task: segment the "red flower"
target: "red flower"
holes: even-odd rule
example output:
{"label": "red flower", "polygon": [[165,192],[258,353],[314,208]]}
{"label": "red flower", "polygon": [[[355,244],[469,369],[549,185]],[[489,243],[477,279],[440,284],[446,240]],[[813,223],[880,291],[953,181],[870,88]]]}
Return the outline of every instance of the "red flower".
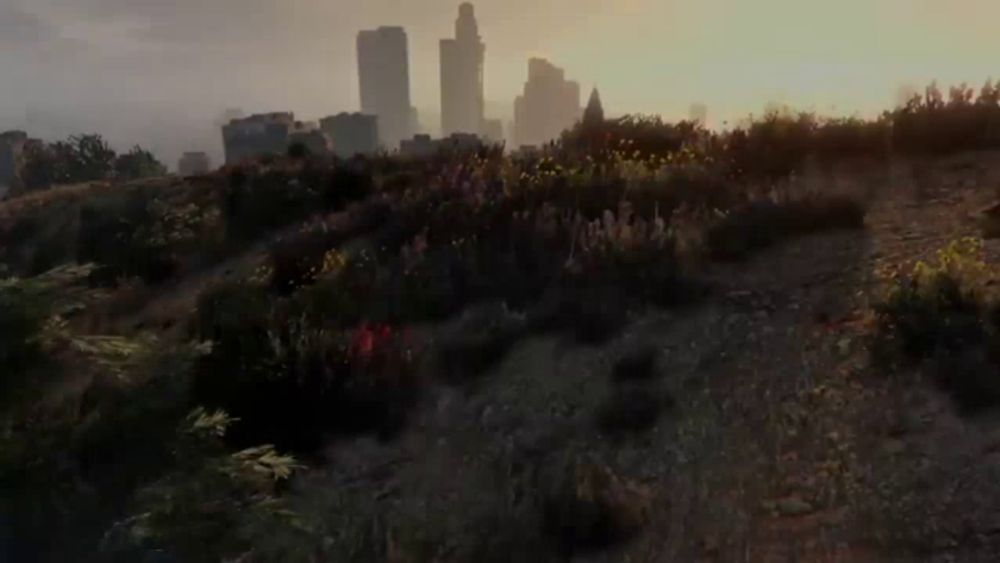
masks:
{"label": "red flower", "polygon": [[367,358],[371,356],[374,350],[375,342],[373,331],[368,327],[367,323],[363,323],[355,332],[352,338],[350,349],[350,355],[353,357]]}

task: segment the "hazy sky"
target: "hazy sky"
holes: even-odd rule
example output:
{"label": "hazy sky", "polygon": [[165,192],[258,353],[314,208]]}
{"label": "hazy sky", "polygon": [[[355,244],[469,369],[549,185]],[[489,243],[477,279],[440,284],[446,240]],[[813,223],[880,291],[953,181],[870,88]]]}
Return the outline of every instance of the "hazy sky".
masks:
{"label": "hazy sky", "polygon": [[[1000,78],[1000,0],[480,0],[475,2],[482,35],[487,45],[486,97],[506,109],[523,84],[528,56],[546,55],[586,88],[598,84],[609,113],[645,112],[683,118],[691,102],[705,102],[713,122],[747,114],[772,101],[829,113],[873,112],[892,104],[901,85],[922,85],[934,77],[948,83],[968,80],[978,85],[990,74]],[[358,106],[354,39],[358,29],[401,24],[409,33],[414,102],[426,114],[438,112],[438,39],[452,34],[458,0],[0,0],[0,129],[25,126],[43,135],[60,135],[84,128],[103,132],[118,144],[136,142],[152,146],[172,160],[181,147],[218,144],[212,121],[228,106],[248,111],[289,109],[308,120]]]}

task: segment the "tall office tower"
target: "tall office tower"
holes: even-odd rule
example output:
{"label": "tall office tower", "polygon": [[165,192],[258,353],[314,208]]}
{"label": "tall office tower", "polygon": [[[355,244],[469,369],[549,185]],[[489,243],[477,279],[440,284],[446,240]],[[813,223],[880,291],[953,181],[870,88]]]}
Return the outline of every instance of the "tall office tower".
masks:
{"label": "tall office tower", "polygon": [[567,81],[563,70],[544,59],[532,58],[529,62],[528,80],[525,84],[523,95],[515,99],[515,146],[539,146],[558,138],[563,131],[573,126],[581,118],[580,87],[577,82]]}
{"label": "tall office tower", "polygon": [[600,95],[596,87],[592,91],[587,105],[583,113],[582,122],[584,128],[590,128],[599,127],[603,125],[605,121],[605,115]]}
{"label": "tall office tower", "polygon": [[400,27],[381,27],[375,30],[361,31],[358,36],[357,43],[360,91],[362,113],[377,116],[379,139],[384,147],[390,150],[398,150],[400,141],[411,137],[413,133],[412,107],[410,93],[408,50],[408,42],[405,30]]}
{"label": "tall office tower", "polygon": [[480,37],[473,5],[469,3],[462,3],[459,8],[459,16],[456,22],[455,39],[444,39],[440,41],[442,134],[446,136],[455,133],[481,134],[484,126],[484,66],[485,46]]}
{"label": "tall office tower", "polygon": [[708,109],[706,104],[700,103],[694,103],[690,106],[688,120],[697,123],[703,127],[707,126]]}

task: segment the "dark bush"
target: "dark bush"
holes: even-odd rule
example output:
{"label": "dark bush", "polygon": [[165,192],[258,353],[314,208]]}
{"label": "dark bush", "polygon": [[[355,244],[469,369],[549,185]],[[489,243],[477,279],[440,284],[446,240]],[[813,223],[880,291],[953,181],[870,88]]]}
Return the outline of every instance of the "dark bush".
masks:
{"label": "dark bush", "polygon": [[614,366],[612,376],[617,381],[641,381],[653,379],[657,374],[657,364],[659,353],[655,347],[651,346],[645,346],[632,351],[622,357]]}
{"label": "dark bush", "polygon": [[138,277],[151,284],[161,283],[173,276],[180,267],[180,261],[169,241],[171,225],[161,221],[154,211],[154,197],[141,191],[131,191],[96,205],[83,207],[80,212],[80,223],[77,241],[77,260],[81,263],[93,262],[100,266],[91,277],[102,285],[112,284],[122,277]]}
{"label": "dark bush", "polygon": [[989,302],[971,276],[985,266],[978,255],[982,247],[974,241],[966,240],[954,243],[939,253],[939,262],[936,266],[920,265],[909,275],[895,277],[886,300],[875,307],[877,325],[872,353],[876,365],[884,369],[904,365],[926,365],[941,388],[952,396],[962,411],[973,412],[1000,404],[1000,309]]}
{"label": "dark bush", "polygon": [[0,278],[0,367],[0,407],[4,407],[26,383],[27,375],[43,362],[44,356],[39,338],[48,313],[46,305],[37,295],[21,286],[6,281]]}
{"label": "dark bush", "polygon": [[950,88],[947,101],[935,82],[924,91],[924,96],[916,95],[904,106],[884,115],[892,124],[892,148],[901,153],[924,157],[955,153],[962,151],[1000,148],[1000,85],[987,82],[976,97],[975,92],[965,84]]}
{"label": "dark bush", "polygon": [[225,196],[225,211],[228,239],[234,242],[245,242],[254,240],[266,233],[304,218],[317,210],[317,193],[310,187],[302,184],[298,179],[281,170],[271,170],[261,173],[249,173],[243,170],[233,171],[230,177],[231,182]]}
{"label": "dark bush", "polygon": [[943,353],[934,360],[934,372],[938,385],[951,396],[961,411],[968,414],[974,414],[1000,405],[1000,349],[995,341],[992,346],[970,346],[948,353]]}
{"label": "dark bush", "polygon": [[642,433],[652,429],[656,424],[663,409],[669,405],[669,401],[659,396],[658,391],[638,386],[625,386],[615,388],[604,404],[600,408],[597,414],[597,424],[599,429],[606,434],[614,436]]}
{"label": "dark bush", "polygon": [[167,171],[166,167],[156,159],[152,153],[136,145],[130,152],[118,156],[114,162],[114,171],[116,179],[125,180],[133,180],[167,175]]}
{"label": "dark bush", "polygon": [[271,269],[271,288],[282,295],[289,295],[301,287],[313,284],[322,273],[332,270],[336,265],[332,261],[336,259],[332,253],[345,237],[344,233],[322,229],[317,229],[298,233],[290,237],[279,240],[272,245],[269,254]]}
{"label": "dark bush", "polygon": [[22,177],[25,187],[30,190],[47,188],[57,184],[79,183],[106,179],[111,177],[114,170],[116,154],[100,135],[87,135],[73,136],[66,140],[53,143],[31,143],[26,151]]}
{"label": "dark bush", "polygon": [[885,302],[876,306],[880,334],[892,339],[895,348],[908,359],[918,361],[932,357],[940,353],[951,354],[970,346],[977,347],[985,343],[987,334],[980,305],[975,296],[965,291],[958,280],[944,273],[940,273],[923,283],[913,279],[901,281]]}
{"label": "dark bush", "polygon": [[602,550],[623,542],[634,536],[646,523],[651,506],[649,494],[639,487],[619,477],[604,467],[591,464],[580,464],[569,469],[559,482],[553,486],[544,500],[543,514],[545,532],[566,556]]}
{"label": "dark bush", "polygon": [[309,162],[298,173],[278,168],[266,169],[262,172],[239,168],[231,171],[229,184],[224,197],[224,206],[229,240],[236,242],[245,242],[254,240],[266,233],[307,218],[323,211],[340,211],[350,203],[361,201],[370,196],[374,191],[372,176],[368,170],[352,168],[353,164],[339,164],[332,168]]}
{"label": "dark bush", "polygon": [[609,119],[598,125],[578,123],[575,127],[565,132],[560,139],[560,147],[566,151],[587,153],[596,158],[609,157],[611,151],[621,151],[642,157],[663,156],[680,151],[684,147],[695,143],[706,134],[704,130],[697,122],[683,121],[675,124],[666,122],[658,115],[628,115],[617,119]]}
{"label": "dark bush", "polygon": [[294,160],[302,160],[307,158],[310,156],[311,152],[309,148],[305,143],[299,142],[293,142],[288,146],[287,153],[288,157]]}
{"label": "dark bush", "polygon": [[845,229],[859,229],[864,227],[865,208],[858,202],[847,197],[816,196],[805,199],[783,203],[775,203],[767,201],[756,202],[733,212],[707,230],[704,238],[709,255],[716,260],[740,260],[788,239],[821,232]]}
{"label": "dark bush", "polygon": [[374,193],[374,181],[370,172],[360,167],[363,163],[358,164],[354,163],[346,163],[338,164],[333,170],[321,194],[322,202],[325,209],[337,211],[343,209],[349,203],[365,200]]}
{"label": "dark bush", "polygon": [[320,280],[316,284],[295,293],[292,298],[293,315],[303,318],[310,327],[341,329],[355,326],[364,320],[385,320],[385,295],[381,293],[381,286],[379,266],[375,259],[364,252],[349,259],[333,278]]}
{"label": "dark bush", "polygon": [[287,304],[269,299],[263,290],[227,286],[204,296],[199,307],[201,335],[212,334],[213,351],[199,364],[193,392],[199,404],[222,409],[240,419],[228,438],[240,446],[269,443],[291,451],[312,453],[323,444],[324,439],[332,435],[374,432],[388,438],[401,428],[420,388],[406,336],[386,327],[366,327],[349,332],[310,327],[305,321],[288,317]]}

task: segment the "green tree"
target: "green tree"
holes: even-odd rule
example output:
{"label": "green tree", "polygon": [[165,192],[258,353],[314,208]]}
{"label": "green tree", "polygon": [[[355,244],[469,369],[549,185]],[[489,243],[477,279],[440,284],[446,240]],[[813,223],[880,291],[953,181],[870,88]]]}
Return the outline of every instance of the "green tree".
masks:
{"label": "green tree", "polygon": [[71,150],[67,156],[69,160],[69,182],[85,182],[105,179],[109,177],[113,171],[116,158],[116,153],[100,135],[91,134],[70,137],[69,142]]}
{"label": "green tree", "polygon": [[165,175],[167,171],[165,166],[155,158],[153,154],[137,145],[129,152],[118,156],[114,162],[115,177],[124,180],[129,180],[152,177],[161,176]]}
{"label": "green tree", "polygon": [[100,135],[91,134],[71,137],[67,140],[48,144],[42,143],[34,144],[29,147],[22,172],[22,181],[27,190],[45,189],[53,185],[94,181],[109,178],[114,170],[117,155]]}

